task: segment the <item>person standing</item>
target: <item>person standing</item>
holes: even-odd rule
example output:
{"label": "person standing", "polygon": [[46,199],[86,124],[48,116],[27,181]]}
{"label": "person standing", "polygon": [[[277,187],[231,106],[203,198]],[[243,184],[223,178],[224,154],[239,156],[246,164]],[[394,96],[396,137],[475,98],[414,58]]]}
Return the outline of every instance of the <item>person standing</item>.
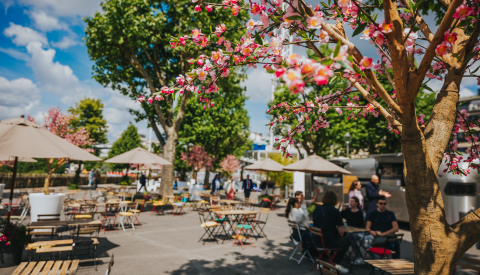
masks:
{"label": "person standing", "polygon": [[97,188],[99,183],[100,183],[101,178],[101,174],[99,170],[97,170],[94,175],[95,185],[95,189]]}
{"label": "person standing", "polygon": [[235,186],[235,182],[233,178],[234,177],[230,177],[230,180],[226,182],[225,190],[227,194],[226,198],[232,200],[236,199],[235,198],[235,191],[236,193]]}
{"label": "person standing", "polygon": [[216,174],[214,180],[212,182],[211,190],[211,194],[214,195],[218,192],[219,192],[220,187],[220,183],[219,174]]}
{"label": "person standing", "polygon": [[247,175],[245,180],[243,180],[243,187],[245,198],[246,199],[250,197],[250,193],[253,188],[253,186],[252,182],[249,177],[249,175]]}
{"label": "person standing", "polygon": [[142,189],[142,188],[146,191],[147,191],[146,188],[146,177],[144,172],[142,172],[142,173],[139,180],[141,185],[140,189],[139,187],[139,193]]}
{"label": "person standing", "polygon": [[348,269],[340,265],[344,256],[351,244],[351,239],[345,236],[344,235],[344,225],[342,220],[342,216],[339,210],[335,208],[338,202],[336,194],[333,191],[329,190],[324,193],[322,199],[323,205],[318,205],[315,209],[313,216],[314,227],[321,229],[323,236],[323,245],[322,242],[322,238],[317,235],[313,235],[313,243],[318,248],[324,248],[324,244],[326,248],[340,248],[333,261],[338,269],[343,273],[347,273]]}
{"label": "person standing", "polygon": [[371,176],[371,181],[367,184],[366,189],[366,201],[368,201],[368,203],[366,206],[366,212],[367,214],[372,211],[374,211],[377,207],[377,202],[378,198],[383,197],[387,198],[391,197],[391,194],[380,189],[379,185],[379,180],[378,176],[374,175]]}
{"label": "person standing", "polygon": [[362,209],[363,209],[364,204],[364,200],[362,192],[360,190],[362,186],[360,182],[361,181],[356,180],[352,182],[352,183],[349,190],[349,199],[350,201],[352,197],[356,197],[359,201],[359,208]]}
{"label": "person standing", "polygon": [[87,185],[92,186],[94,185],[94,180],[95,172],[93,168],[92,168],[89,174],[89,184]]}

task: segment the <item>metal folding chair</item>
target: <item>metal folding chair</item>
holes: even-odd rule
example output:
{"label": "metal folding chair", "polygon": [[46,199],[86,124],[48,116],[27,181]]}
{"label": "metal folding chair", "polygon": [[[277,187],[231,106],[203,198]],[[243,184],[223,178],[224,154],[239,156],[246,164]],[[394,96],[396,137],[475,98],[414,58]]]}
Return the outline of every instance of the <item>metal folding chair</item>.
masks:
{"label": "metal folding chair", "polygon": [[116,219],[119,209],[119,204],[109,204],[107,203],[105,207],[105,211],[106,212],[102,213],[102,226],[104,230],[104,235],[106,232],[106,227],[109,223],[112,224],[113,224],[115,232],[116,230],[117,232],[116,225]]}
{"label": "metal folding chair", "polygon": [[[369,248],[368,251],[371,255],[371,256],[376,255],[380,257],[380,258],[387,259],[389,255],[390,257],[395,252],[389,249],[391,244],[397,241],[399,246],[400,244],[403,239],[404,234],[389,234],[391,235],[386,235],[386,239],[384,243],[376,244],[376,246],[374,247]],[[375,259],[375,256],[371,258]]]}
{"label": "metal folding chair", "polygon": [[204,236],[207,235],[210,237],[203,241],[203,245],[209,238],[213,240],[218,243],[218,241],[214,235],[216,228],[220,227],[218,223],[214,221],[210,221],[206,219],[205,214],[206,210],[202,209],[199,209],[198,211],[200,223],[201,223],[201,227],[204,228],[205,232],[201,237],[198,242],[202,241]]}
{"label": "metal folding chair", "polygon": [[248,214],[244,215],[242,223],[235,226],[235,230],[236,236],[235,241],[233,245],[234,246],[239,242],[244,250],[244,243],[242,240],[242,238],[245,242],[248,238],[250,240],[250,244],[253,248],[254,247],[253,242],[251,238],[251,235],[253,235],[253,228],[255,224],[255,222],[256,214]]}
{"label": "metal folding chair", "polygon": [[[297,252],[298,248],[302,248],[302,236],[298,224],[295,222],[288,220],[288,225],[290,229],[291,235],[290,239],[291,239],[294,244],[294,249],[289,259],[289,260],[293,260],[298,262],[299,265],[303,259],[307,254],[309,259],[310,258],[313,263],[316,263],[307,248],[305,250],[302,254],[300,259],[298,259],[294,258],[295,253]],[[294,232],[297,232],[299,240],[296,240],[292,237]]]}
{"label": "metal folding chair", "polygon": [[333,265],[329,263],[325,262],[321,260],[317,260],[317,266],[320,271],[320,274],[322,275],[326,274],[327,275],[341,275],[341,273],[339,269],[338,269]]}
{"label": "metal folding chair", "polygon": [[[257,235],[254,236],[257,241],[258,237],[262,237],[263,235],[268,241],[268,239],[264,231],[268,218],[270,210],[269,208],[261,208],[257,220],[255,220],[255,226],[253,229]],[[265,215],[265,219],[264,220],[260,219],[263,218]]]}
{"label": "metal folding chair", "polygon": [[138,219],[139,216],[143,209],[145,202],[145,200],[143,199],[136,199],[135,202],[137,205],[135,209],[131,209],[127,211],[134,213],[134,217],[133,215],[134,221],[134,225],[136,220],[138,226],[141,226],[141,224]]}
{"label": "metal folding chair", "polygon": [[[318,252],[319,256],[317,259],[322,260],[323,255],[325,255],[329,258],[329,263],[332,264],[334,259],[336,255],[341,249],[342,248],[326,248],[324,242],[323,235],[320,228],[312,227],[310,227],[310,232],[312,236],[312,240],[314,239],[314,235],[319,236],[321,240],[321,247],[317,246],[317,244],[313,241],[312,242],[314,247]],[[313,270],[317,267],[315,263],[311,270]]]}
{"label": "metal folding chair", "polygon": [[137,209],[138,205],[138,203],[130,203],[128,204],[123,206],[122,210],[120,210],[118,214],[120,217],[119,221],[122,227],[123,231],[125,231],[125,229],[124,225],[127,223],[132,225],[133,230],[135,230],[133,219],[134,213],[127,210],[132,209]]}

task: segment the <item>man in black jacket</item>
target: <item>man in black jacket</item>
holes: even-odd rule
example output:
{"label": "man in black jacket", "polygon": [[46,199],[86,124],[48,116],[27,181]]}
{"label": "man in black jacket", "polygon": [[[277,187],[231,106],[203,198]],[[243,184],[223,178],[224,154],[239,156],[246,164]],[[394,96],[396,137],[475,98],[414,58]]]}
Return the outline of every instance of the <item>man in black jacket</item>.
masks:
{"label": "man in black jacket", "polygon": [[249,179],[249,175],[247,175],[245,180],[243,180],[243,187],[245,198],[246,199],[250,197],[250,193],[253,188],[253,184],[251,180]]}

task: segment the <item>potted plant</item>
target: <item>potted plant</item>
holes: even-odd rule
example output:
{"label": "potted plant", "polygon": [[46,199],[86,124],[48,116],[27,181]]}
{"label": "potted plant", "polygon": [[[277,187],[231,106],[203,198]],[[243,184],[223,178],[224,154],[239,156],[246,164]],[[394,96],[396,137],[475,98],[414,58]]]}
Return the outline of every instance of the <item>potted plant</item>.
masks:
{"label": "potted plant", "polygon": [[[52,179],[52,174],[60,167],[66,164],[68,160],[67,158],[49,158],[46,160],[47,164],[47,174],[44,185],[44,193],[34,193],[29,195],[29,199],[31,207],[31,221],[33,222],[37,221],[37,214],[60,214],[66,194],[60,193],[56,193],[50,194],[49,189]],[[48,114],[44,114],[44,121],[43,128],[48,131],[58,136],[79,147],[87,147],[93,144],[94,140],[90,138],[88,131],[86,127],[72,127],[71,122],[75,117],[74,115],[64,114],[59,107],[49,108]],[[93,149],[81,148],[88,152],[92,152]],[[28,117],[29,121],[36,123],[32,117]]]}
{"label": "potted plant", "polygon": [[14,265],[19,265],[21,262],[23,253],[24,245],[28,243],[30,238],[26,233],[26,227],[23,225],[16,225],[12,223],[7,223],[6,220],[0,221],[0,252],[3,265],[3,254],[7,253],[13,256]]}

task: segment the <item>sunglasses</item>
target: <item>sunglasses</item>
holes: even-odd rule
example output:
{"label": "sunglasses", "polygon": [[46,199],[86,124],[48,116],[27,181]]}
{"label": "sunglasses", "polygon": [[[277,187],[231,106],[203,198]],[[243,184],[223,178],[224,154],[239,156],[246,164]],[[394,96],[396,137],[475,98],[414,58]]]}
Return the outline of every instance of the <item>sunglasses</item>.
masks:
{"label": "sunglasses", "polygon": [[380,205],[386,205],[388,203],[377,203]]}

